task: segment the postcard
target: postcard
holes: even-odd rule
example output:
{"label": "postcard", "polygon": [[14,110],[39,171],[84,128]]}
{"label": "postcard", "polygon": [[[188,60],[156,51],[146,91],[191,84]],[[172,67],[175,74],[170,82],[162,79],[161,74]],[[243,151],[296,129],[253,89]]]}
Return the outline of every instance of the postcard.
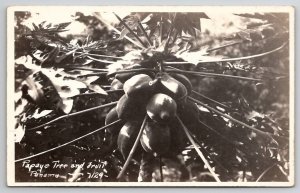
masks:
{"label": "postcard", "polygon": [[9,186],[83,186],[118,187],[125,186],[170,187],[236,186],[251,187],[289,187],[294,185],[294,96],[294,56],[295,52],[294,37],[295,32],[294,23],[295,17],[294,8],[290,6],[79,6],[14,6],[7,9],[7,182]]}

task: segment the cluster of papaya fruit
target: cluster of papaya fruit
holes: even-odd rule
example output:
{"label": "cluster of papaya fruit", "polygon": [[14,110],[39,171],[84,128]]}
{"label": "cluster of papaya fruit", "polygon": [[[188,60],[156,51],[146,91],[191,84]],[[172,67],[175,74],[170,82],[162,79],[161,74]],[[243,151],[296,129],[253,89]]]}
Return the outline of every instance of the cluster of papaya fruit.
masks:
{"label": "cluster of papaya fruit", "polygon": [[106,129],[106,137],[115,148],[118,148],[125,159],[127,158],[140,130],[143,120],[145,120],[143,132],[142,132],[138,149],[143,150],[156,156],[168,154],[168,152],[177,152],[178,155],[187,144],[184,132],[178,118],[189,125],[191,118],[197,119],[199,114],[197,105],[187,100],[187,96],[191,93],[192,87],[191,83],[187,77],[183,75],[174,73],[170,74],[166,72],[157,72],[147,71],[135,72],[116,73],[112,79],[111,86],[111,90],[118,90],[123,89],[125,94],[119,97],[116,107],[112,108],[106,116],[105,125],[109,124],[117,120],[121,120],[121,122]]}

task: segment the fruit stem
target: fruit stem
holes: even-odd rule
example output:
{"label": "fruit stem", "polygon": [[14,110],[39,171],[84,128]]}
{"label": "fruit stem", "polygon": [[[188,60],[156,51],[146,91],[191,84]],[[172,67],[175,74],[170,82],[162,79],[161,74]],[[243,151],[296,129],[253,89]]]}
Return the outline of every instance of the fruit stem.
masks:
{"label": "fruit stem", "polygon": [[117,100],[116,102],[113,102],[102,105],[87,109],[73,113],[64,115],[54,119],[41,125],[28,129],[25,130],[30,131],[38,129],[53,123],[63,119],[68,118],[82,114],[92,111],[101,109],[112,106],[117,104]]}
{"label": "fruit stem", "polygon": [[[69,98],[72,98],[82,96],[87,96],[96,95],[100,95],[109,96],[101,93],[95,92],[91,92],[89,93],[83,93],[76,95],[72,97]],[[123,92],[124,94],[124,90],[122,89],[118,89],[114,90],[107,90],[104,92],[108,93]]]}
{"label": "fruit stem", "polygon": [[204,72],[197,72],[181,70],[166,70],[167,72],[171,72],[176,73],[185,74],[197,76],[212,77],[228,78],[232,78],[237,79],[251,81],[262,81],[262,79],[253,78],[238,76],[223,74],[212,73]]}
{"label": "fruit stem", "polygon": [[122,169],[118,175],[117,178],[117,180],[119,180],[123,177],[128,166],[138,145],[142,134],[147,120],[147,115],[146,115],[141,126],[140,130],[131,150],[126,160],[124,165],[123,165]]}
{"label": "fruit stem", "polygon": [[159,72],[162,73],[165,71],[163,64],[164,63],[160,61],[159,64]]}
{"label": "fruit stem", "polygon": [[116,62],[114,61],[102,60],[100,59],[94,58],[90,56],[87,56],[87,58],[91,59],[91,60],[103,63],[111,64]]}
{"label": "fruit stem", "polygon": [[230,109],[231,109],[231,108],[224,104],[215,100],[200,93],[195,91],[196,90],[192,90],[192,93],[196,95],[196,96],[200,96],[201,97],[217,104],[225,108]]}
{"label": "fruit stem", "polygon": [[81,78],[93,76],[98,76],[105,75],[108,73],[106,72],[100,72],[98,73],[94,73],[81,75],[77,76],[77,78]]}
{"label": "fruit stem", "polygon": [[194,148],[204,163],[205,165],[208,169],[217,182],[221,182],[221,181],[217,175],[214,171],[212,167],[211,167],[209,163],[203,154],[199,149],[197,146],[197,145],[190,134],[188,130],[184,124],[178,116],[176,116],[176,117],[180,123],[186,135],[191,143],[194,147]]}
{"label": "fruit stem", "polygon": [[157,72],[157,70],[153,69],[145,68],[141,68],[139,69],[135,69],[125,70],[121,70],[110,73],[109,75],[121,74],[131,72],[150,72],[148,71],[153,72]]}
{"label": "fruit stem", "polygon": [[122,25],[124,25],[125,28],[139,41],[141,45],[145,48],[147,47],[144,43],[139,37],[136,33],[134,33],[132,29],[126,24],[127,23],[123,21],[117,14],[113,12],[114,16],[115,15]]}
{"label": "fruit stem", "polygon": [[100,128],[86,134],[82,136],[65,143],[53,148],[47,150],[30,156],[24,158],[18,159],[14,161],[15,163],[25,160],[33,158],[47,153],[58,149],[75,142],[91,135],[95,133],[105,129],[109,127],[119,123],[120,122],[122,121],[120,120],[116,120],[118,121],[115,121]]}
{"label": "fruit stem", "polygon": [[207,52],[211,52],[219,49],[225,48],[229,46],[232,46],[238,44],[243,43],[243,41],[237,41],[233,42],[226,44],[211,48],[206,50]]}
{"label": "fruit stem", "polygon": [[[108,22],[103,19],[98,13],[94,13],[93,15],[99,20],[103,23],[109,28],[113,30],[119,34],[121,34],[121,32],[114,27]],[[129,41],[140,48],[144,49],[144,47],[134,40],[125,35],[124,37]]]}
{"label": "fruit stem", "polygon": [[70,54],[68,53],[73,53],[83,55],[92,56],[101,57],[108,58],[117,59],[121,59],[124,57],[110,56],[108,55],[94,54],[86,52],[75,51],[78,49],[76,49],[74,50],[69,51],[69,50],[64,51],[60,51],[67,54],[68,55]]}
{"label": "fruit stem", "polygon": [[64,69],[74,70],[78,69],[79,70],[91,71],[100,72],[106,72],[109,70],[107,69],[103,69],[91,68],[77,67],[69,66],[71,67],[64,67]]}
{"label": "fruit stem", "polygon": [[[91,56],[102,57],[116,59],[121,59],[124,57],[111,56],[107,55],[95,54],[90,53],[86,53],[86,55]],[[76,52],[79,53],[85,53],[83,52]]]}

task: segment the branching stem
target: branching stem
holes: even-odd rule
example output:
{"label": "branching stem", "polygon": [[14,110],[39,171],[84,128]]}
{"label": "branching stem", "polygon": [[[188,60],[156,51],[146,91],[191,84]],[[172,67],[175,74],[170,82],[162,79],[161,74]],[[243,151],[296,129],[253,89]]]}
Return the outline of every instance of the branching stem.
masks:
{"label": "branching stem", "polygon": [[[207,105],[202,102],[191,97],[188,97],[188,99],[214,112],[228,119],[245,127],[255,132],[256,133],[261,135],[270,139],[277,144],[277,143],[272,137],[274,134],[264,132],[240,121],[228,115],[223,113],[218,110]],[[278,137],[280,136],[275,136]],[[280,137],[283,138],[285,137]]]}
{"label": "branching stem", "polygon": [[236,144],[231,140],[226,137],[219,132],[208,125],[200,120],[198,120],[199,122],[200,123],[206,127],[206,128],[214,133],[220,137],[227,142],[235,146],[238,144]]}
{"label": "branching stem", "polygon": [[199,96],[206,99],[219,105],[225,108],[229,109],[231,108],[226,105],[211,98],[204,95],[200,93],[195,91],[196,90],[192,90],[192,93],[196,95],[197,96]]}
{"label": "branching stem", "polygon": [[[103,95],[105,94],[103,94],[96,92],[92,92],[90,93],[83,93],[73,96],[75,97],[82,96],[86,96],[99,95]],[[107,90],[104,92],[108,93],[123,92],[125,91],[122,89],[117,89],[115,90]],[[109,96],[107,95],[105,95],[105,96]]]}
{"label": "branching stem", "polygon": [[71,66],[69,67],[65,67],[65,69],[67,69],[74,70],[72,69],[77,70],[75,69],[88,71],[101,72],[108,72],[108,69],[101,69],[93,68],[89,68],[79,67]]}
{"label": "branching stem", "polygon": [[176,19],[177,13],[175,13],[174,17],[171,24],[170,28],[168,32],[167,39],[164,49],[164,53],[167,54],[170,40],[171,39],[171,35],[174,29],[175,17]]}
{"label": "branching stem", "polygon": [[158,72],[158,70],[146,68],[140,68],[138,69],[123,70],[116,71],[108,75],[122,74],[124,73],[137,72]]}
{"label": "branching stem", "polygon": [[127,22],[125,22],[115,13],[113,13],[121,23],[123,25],[124,25],[125,28],[139,41],[141,45],[145,48],[147,47],[137,34],[133,32],[133,30],[125,23]]}
{"label": "branching stem", "polygon": [[26,130],[30,131],[38,129],[48,125],[64,119],[79,115],[92,111],[101,109],[112,106],[117,104],[117,102],[113,102],[109,103],[102,105],[87,109],[73,113],[61,116],[50,121],[38,126],[28,129]]}
{"label": "branching stem", "polygon": [[[259,54],[248,56],[233,58],[228,58],[216,60],[200,61],[196,64],[206,63],[210,63],[225,62],[237,61],[244,60],[252,59],[262,57],[271,54],[280,50],[284,47],[285,47],[287,43],[284,43],[279,47],[273,50]],[[180,62],[163,62],[168,65],[177,64],[192,64],[189,62],[182,61]]]}
{"label": "branching stem", "polygon": [[223,45],[216,47],[211,48],[206,51],[209,52],[210,52],[224,48],[238,44],[243,43],[243,41],[237,41],[233,42]]}
{"label": "branching stem", "polygon": [[191,143],[194,147],[194,148],[199,156],[201,158],[205,165],[208,169],[214,178],[217,182],[221,182],[221,181],[218,176],[214,171],[212,167],[211,167],[209,163],[203,154],[199,149],[197,146],[197,145],[194,140],[190,134],[188,130],[184,124],[178,116],[177,117],[177,118],[181,125],[186,135]]}
{"label": "branching stem", "polygon": [[164,53],[166,54],[168,50],[169,42],[170,42],[171,34],[172,33],[174,28],[173,24],[172,24],[169,30],[166,43],[164,49]]}
{"label": "branching stem", "polygon": [[168,72],[184,74],[198,76],[211,77],[228,78],[238,79],[242,80],[253,81],[262,81],[262,79],[253,78],[238,76],[223,74],[212,73],[204,72],[184,71],[186,70],[172,70],[168,69],[170,70],[165,70]]}
{"label": "branching stem", "polygon": [[140,29],[146,38],[149,45],[150,46],[152,46],[150,38],[142,25],[140,21],[138,21],[138,24]]}
{"label": "branching stem", "polygon": [[50,152],[58,149],[68,145],[82,139],[91,135],[95,133],[105,129],[109,127],[119,123],[120,122],[122,121],[120,120],[116,120],[118,121],[115,121],[109,124],[105,125],[105,126],[95,130],[84,135],[75,139],[65,143],[53,148],[47,150],[30,156],[16,160],[15,159],[15,163],[18,162],[19,162],[36,157]]}
{"label": "branching stem", "polygon": [[105,72],[100,72],[99,73],[95,73],[80,75],[76,77],[80,78],[94,76],[99,76],[108,74]]}
{"label": "branching stem", "polygon": [[[95,54],[90,53],[86,52],[82,52],[74,50],[72,50],[74,51],[66,52],[68,56],[69,54],[70,53],[74,53],[74,52],[79,54],[82,55],[94,56],[99,57],[109,58],[116,59],[122,59],[122,57],[112,56],[107,55]],[[64,50],[63,52],[65,52]]]}
{"label": "branching stem", "polygon": [[[103,19],[99,14],[95,13],[93,15],[102,22],[109,28],[113,30],[119,34],[121,34],[121,32],[114,27],[108,22]],[[144,47],[134,40],[125,35],[124,37],[129,41],[140,48],[144,49]]]}
{"label": "branching stem", "polygon": [[203,151],[204,152],[209,156],[211,160],[215,162],[217,164],[223,169],[227,172],[229,172],[228,169],[224,168],[226,167],[224,166],[216,159],[209,153],[211,152],[209,152],[205,149],[204,145],[201,145],[201,143],[191,131],[189,130],[190,135],[194,138],[194,140]]}
{"label": "branching stem", "polygon": [[111,64],[115,62],[113,61],[103,60],[91,57],[92,56],[87,56],[87,58],[91,59],[91,60],[103,63]]}
{"label": "branching stem", "polygon": [[124,165],[123,165],[122,169],[118,175],[117,178],[119,180],[123,178],[121,177],[123,177],[128,166],[138,145],[142,134],[147,120],[147,115],[146,115],[141,126],[140,130],[132,148],[131,149],[131,150],[126,160]]}
{"label": "branching stem", "polygon": [[162,35],[163,31],[163,22],[162,15],[160,21],[159,35],[159,45],[161,45],[163,38],[163,33]]}

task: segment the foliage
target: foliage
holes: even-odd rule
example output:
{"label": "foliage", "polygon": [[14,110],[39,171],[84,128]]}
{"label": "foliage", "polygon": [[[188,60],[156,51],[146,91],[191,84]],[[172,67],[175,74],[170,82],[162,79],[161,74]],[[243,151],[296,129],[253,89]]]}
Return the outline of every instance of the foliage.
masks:
{"label": "foliage", "polygon": [[[289,81],[288,18],[286,14],[272,13],[238,14],[247,24],[247,28],[226,37],[215,37],[206,32],[201,31],[201,20],[210,18],[204,13],[132,13],[123,19],[115,14],[120,21],[119,27],[107,26],[100,14],[86,16],[78,12],[76,20],[85,24],[89,30],[89,35],[61,37],[60,32],[66,31],[69,23],[52,24],[45,22],[33,25],[33,30],[21,24],[31,13],[16,13],[15,48],[15,112],[16,122],[15,131],[16,171],[21,174],[23,170],[20,161],[30,156],[41,163],[57,160],[68,163],[93,162],[106,162],[104,176],[96,181],[115,181],[118,175],[118,180],[129,181],[137,181],[138,177],[144,181],[160,181],[162,172],[164,181],[214,181],[218,179],[222,181],[288,181],[289,171],[288,143],[289,135]],[[81,137],[104,126],[106,115],[113,105],[104,105],[119,100],[124,91],[113,88],[112,81],[122,74],[132,76],[141,73],[154,73],[156,77],[161,73],[180,74],[186,75],[194,88],[187,98],[196,106],[195,120],[191,121],[189,115],[181,116],[178,124],[187,129],[181,133],[184,138],[175,138],[184,143],[184,148],[179,153],[171,149],[164,156],[153,157],[143,151],[142,155],[124,158],[116,146],[111,145],[116,139],[108,136],[104,129],[82,138]],[[71,177],[80,171],[69,168],[61,174],[62,178],[52,181],[95,181],[83,176]],[[18,175],[16,181],[33,181],[37,179]],[[103,169],[94,169],[90,172],[103,172]],[[114,33],[107,29],[112,27],[116,29]],[[64,143],[75,139],[79,139],[69,144]],[[40,151],[45,153],[35,157]]]}

